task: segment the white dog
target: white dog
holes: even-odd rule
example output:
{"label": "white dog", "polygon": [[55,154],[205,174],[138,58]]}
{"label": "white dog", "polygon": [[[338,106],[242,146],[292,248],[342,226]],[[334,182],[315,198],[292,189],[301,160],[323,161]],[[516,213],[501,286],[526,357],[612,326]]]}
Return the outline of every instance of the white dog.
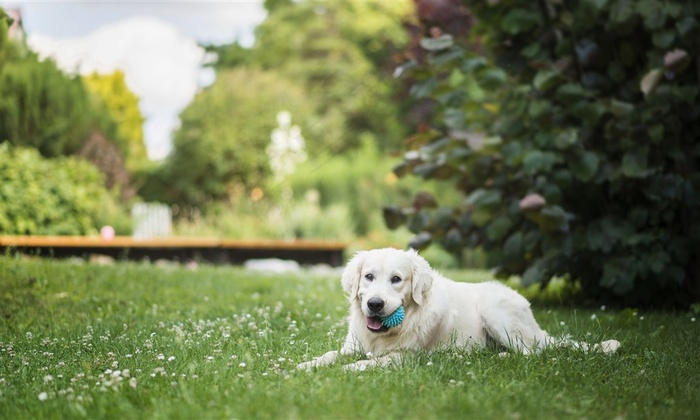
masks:
{"label": "white dog", "polygon": [[[339,355],[368,355],[369,359],[360,360],[345,367],[351,370],[363,370],[368,367],[385,366],[399,361],[402,352],[436,348],[442,346],[455,346],[468,349],[483,348],[491,342],[526,355],[551,345],[566,345],[589,350],[589,345],[564,339],[554,339],[539,327],[531,311],[529,302],[517,292],[498,282],[490,282],[473,284],[453,282],[429,267],[428,262],[412,250],[406,251],[387,248],[359,252],[349,261],[341,277],[341,283],[350,303],[349,330],[341,351],[330,351],[315,359],[298,365],[299,370],[335,363]],[[594,351],[613,352],[621,345],[617,340],[608,340],[593,347]],[[402,306],[405,316],[401,323],[385,321]]]}

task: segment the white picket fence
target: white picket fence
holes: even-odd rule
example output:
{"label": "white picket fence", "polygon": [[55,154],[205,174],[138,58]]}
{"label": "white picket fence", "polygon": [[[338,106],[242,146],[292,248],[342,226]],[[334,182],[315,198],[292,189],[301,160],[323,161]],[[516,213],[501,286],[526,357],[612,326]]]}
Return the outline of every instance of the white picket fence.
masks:
{"label": "white picket fence", "polygon": [[144,239],[161,238],[170,236],[172,229],[172,215],[170,207],[166,205],[154,203],[137,203],[132,207],[133,235],[133,239]]}

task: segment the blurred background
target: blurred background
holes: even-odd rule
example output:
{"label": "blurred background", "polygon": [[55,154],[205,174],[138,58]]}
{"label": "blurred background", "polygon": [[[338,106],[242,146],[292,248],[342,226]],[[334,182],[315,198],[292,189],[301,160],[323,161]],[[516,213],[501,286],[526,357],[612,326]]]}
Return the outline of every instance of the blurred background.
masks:
{"label": "blurred background", "polygon": [[[398,179],[393,173],[405,138],[416,126],[407,84],[392,76],[397,66],[405,61],[411,38],[418,35],[416,11],[412,1],[326,2],[258,1],[204,2],[2,2],[2,7],[12,20],[4,48],[3,96],[7,98],[0,138],[5,140],[3,153],[19,165],[21,160],[64,177],[53,190],[64,190],[62,198],[40,197],[25,202],[37,216],[0,225],[0,234],[96,234],[102,224],[115,227],[117,235],[134,235],[133,205],[137,203],[163,203],[170,208],[173,221],[170,235],[239,238],[306,238],[360,241],[358,247],[390,244],[404,246],[410,233],[388,231],[382,219],[381,206],[412,195],[418,182]],[[45,182],[32,170],[37,187]],[[23,97],[13,107],[8,96]]]}
{"label": "blurred background", "polygon": [[552,278],[564,278],[591,298],[640,305],[677,306],[700,301],[700,33],[699,3],[661,0],[542,0],[417,0],[315,1],[267,0],[214,2],[0,2],[0,235],[96,235],[104,225],[113,227],[117,235],[249,239],[326,239],[346,242],[349,250],[392,245],[422,249],[438,267],[490,267],[499,277],[519,276],[524,285],[547,285]]}

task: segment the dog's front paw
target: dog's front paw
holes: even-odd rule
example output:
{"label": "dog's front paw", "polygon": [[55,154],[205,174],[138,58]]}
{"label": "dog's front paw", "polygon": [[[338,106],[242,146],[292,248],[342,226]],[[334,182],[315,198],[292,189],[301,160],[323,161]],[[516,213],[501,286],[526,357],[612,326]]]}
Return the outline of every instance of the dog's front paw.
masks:
{"label": "dog's front paw", "polygon": [[369,366],[373,365],[371,360],[362,360],[349,364],[343,366],[343,370],[347,371],[358,372],[365,371]]}
{"label": "dog's front paw", "polygon": [[619,341],[613,339],[611,340],[604,341],[599,344],[596,344],[596,349],[603,352],[604,353],[614,353],[620,348],[621,344]]}
{"label": "dog's front paw", "polygon": [[315,358],[311,361],[301,363],[297,365],[297,370],[310,370],[315,367],[324,366],[331,364],[335,362],[338,356],[338,351],[330,351],[320,356]]}
{"label": "dog's front paw", "polygon": [[310,361],[297,364],[296,369],[299,370],[310,370],[318,366],[318,365],[315,360]]}

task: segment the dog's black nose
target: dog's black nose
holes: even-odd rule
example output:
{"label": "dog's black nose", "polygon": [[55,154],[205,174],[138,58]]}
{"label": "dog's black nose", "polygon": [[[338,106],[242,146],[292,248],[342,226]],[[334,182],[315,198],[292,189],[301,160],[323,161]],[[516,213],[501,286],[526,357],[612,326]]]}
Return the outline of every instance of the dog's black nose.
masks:
{"label": "dog's black nose", "polygon": [[373,297],[368,300],[367,305],[368,309],[376,313],[382,310],[385,304],[385,303],[381,298],[377,297]]}

